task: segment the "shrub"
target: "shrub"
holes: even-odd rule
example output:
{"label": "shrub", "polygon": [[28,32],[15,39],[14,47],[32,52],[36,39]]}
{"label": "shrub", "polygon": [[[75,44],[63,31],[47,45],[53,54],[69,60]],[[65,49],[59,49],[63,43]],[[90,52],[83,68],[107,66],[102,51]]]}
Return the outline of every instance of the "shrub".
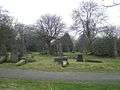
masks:
{"label": "shrub", "polygon": [[114,51],[113,38],[104,37],[102,38],[97,38],[95,42],[94,41],[93,50],[93,54],[97,56],[111,56],[109,57],[114,56]]}

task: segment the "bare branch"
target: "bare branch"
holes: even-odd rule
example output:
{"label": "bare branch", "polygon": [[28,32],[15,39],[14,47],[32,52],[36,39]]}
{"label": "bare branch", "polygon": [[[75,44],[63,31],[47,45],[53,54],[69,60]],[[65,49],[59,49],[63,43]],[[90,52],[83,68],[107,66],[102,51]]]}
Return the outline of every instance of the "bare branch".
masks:
{"label": "bare branch", "polygon": [[[110,5],[103,5],[104,7],[109,8],[110,7],[114,7],[120,5],[120,2],[116,2],[113,0],[112,4]],[[103,0],[103,1],[104,1],[105,0]]]}
{"label": "bare branch", "polygon": [[114,3],[111,5],[106,5],[108,6],[104,5],[102,6],[109,8],[107,7],[112,7],[120,5],[120,3]]}

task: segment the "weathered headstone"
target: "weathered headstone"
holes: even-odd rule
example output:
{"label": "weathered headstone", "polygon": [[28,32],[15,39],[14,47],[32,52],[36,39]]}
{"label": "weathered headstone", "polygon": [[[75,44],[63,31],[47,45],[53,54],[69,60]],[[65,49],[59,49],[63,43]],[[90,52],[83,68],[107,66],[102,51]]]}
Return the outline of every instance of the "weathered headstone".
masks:
{"label": "weathered headstone", "polygon": [[68,65],[69,63],[68,64],[68,59],[69,58],[65,57],[63,59],[62,57],[62,62],[61,63],[62,67],[64,67]]}
{"label": "weathered headstone", "polygon": [[57,43],[57,47],[58,57],[54,59],[55,62],[59,62],[57,63],[62,66],[63,67],[64,67],[69,64],[68,62],[68,58],[63,56],[62,47],[61,43],[60,42],[59,40]]}
{"label": "weathered headstone", "polygon": [[68,58],[66,57],[57,57],[53,60],[56,62],[63,67],[64,67],[69,64],[68,62]]}
{"label": "weathered headstone", "polygon": [[15,64],[17,65],[15,66],[20,66],[26,64],[26,61],[23,59],[21,60]]}
{"label": "weathered headstone", "polygon": [[6,56],[1,56],[0,59],[0,64],[4,63],[6,60]]}

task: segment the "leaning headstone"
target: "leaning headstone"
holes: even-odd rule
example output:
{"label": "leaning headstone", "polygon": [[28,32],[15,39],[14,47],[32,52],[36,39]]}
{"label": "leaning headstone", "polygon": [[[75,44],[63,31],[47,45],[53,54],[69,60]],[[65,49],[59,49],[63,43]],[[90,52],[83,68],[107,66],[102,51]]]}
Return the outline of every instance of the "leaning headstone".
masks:
{"label": "leaning headstone", "polygon": [[21,60],[15,64],[17,65],[15,66],[20,66],[26,64],[26,61],[22,59],[23,60]]}
{"label": "leaning headstone", "polygon": [[1,56],[0,59],[0,64],[4,63],[6,60],[6,56]]}
{"label": "leaning headstone", "polygon": [[79,62],[83,62],[83,55],[82,54],[78,54],[76,58],[76,61]]}

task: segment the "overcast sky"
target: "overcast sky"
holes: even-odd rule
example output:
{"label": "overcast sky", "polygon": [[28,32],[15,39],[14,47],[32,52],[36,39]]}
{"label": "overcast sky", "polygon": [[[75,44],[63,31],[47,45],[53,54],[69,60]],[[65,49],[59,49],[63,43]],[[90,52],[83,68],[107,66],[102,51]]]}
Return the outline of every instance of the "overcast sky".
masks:
{"label": "overcast sky", "polygon": [[[78,8],[79,5],[81,1],[84,1],[82,0],[0,0],[0,6],[4,8],[2,9],[6,9],[10,12],[8,13],[16,19],[13,20],[20,22],[20,23],[29,24],[35,24],[37,19],[39,19],[41,15],[48,14],[55,14],[62,17],[64,22],[66,23],[67,27],[69,27],[72,23],[72,13],[73,9]],[[109,23],[113,25],[119,25],[120,27],[120,6],[114,6],[116,7],[109,8],[107,9],[106,14],[108,15]],[[100,4],[103,5],[111,5],[113,0],[94,0],[95,1]],[[79,35],[74,32],[69,32],[71,36],[72,35],[75,38],[77,38]],[[120,0],[114,0],[116,2],[120,2]],[[70,30],[66,28],[66,30],[67,30],[69,31]],[[90,1],[88,0],[83,0],[86,1]]]}
{"label": "overcast sky", "polygon": [[[62,16],[64,22],[69,26],[71,23],[72,25],[72,18],[71,20],[72,15],[72,11],[73,9],[78,7],[80,2],[83,0],[0,0],[0,6],[1,6],[5,9],[7,9],[10,13],[11,16],[15,17],[15,19],[22,23],[29,24],[34,24],[38,18],[42,15],[50,13],[51,14],[57,14],[58,16]],[[106,13],[108,14],[110,23],[116,25],[120,25],[120,6],[116,6],[116,7],[109,8]],[[101,0],[93,0],[96,1],[101,4],[105,4],[107,5],[111,4],[111,1],[113,0],[104,0],[103,2],[99,2],[103,0]],[[117,3],[117,0],[116,1]]]}

